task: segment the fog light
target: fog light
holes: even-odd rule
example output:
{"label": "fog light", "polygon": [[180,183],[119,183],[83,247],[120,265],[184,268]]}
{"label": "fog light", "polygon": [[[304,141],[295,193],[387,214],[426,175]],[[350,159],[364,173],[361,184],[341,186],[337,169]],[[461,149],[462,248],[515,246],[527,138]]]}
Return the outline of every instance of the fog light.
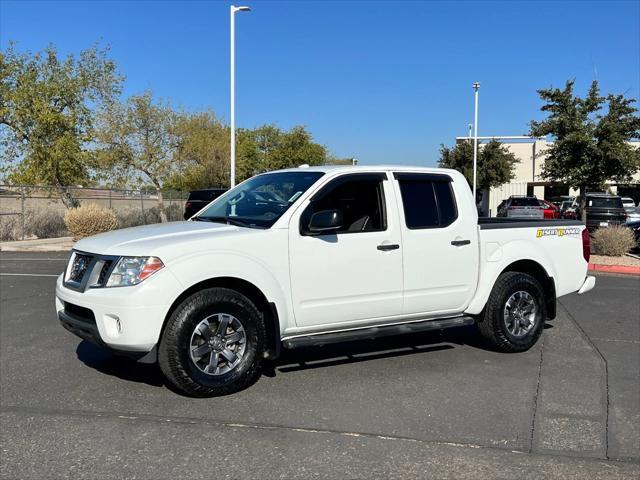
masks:
{"label": "fog light", "polygon": [[120,320],[118,316],[113,314],[105,314],[103,317],[106,331],[107,335],[111,337],[117,337],[122,332],[122,328]]}

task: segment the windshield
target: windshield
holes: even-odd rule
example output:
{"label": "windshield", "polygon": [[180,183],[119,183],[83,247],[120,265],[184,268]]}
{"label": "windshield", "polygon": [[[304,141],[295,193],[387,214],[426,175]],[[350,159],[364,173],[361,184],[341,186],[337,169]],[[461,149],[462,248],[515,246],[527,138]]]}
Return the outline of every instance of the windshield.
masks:
{"label": "windshield", "polygon": [[299,171],[301,172],[282,172],[259,175],[239,185],[218,198],[193,220],[226,223],[253,228],[270,228],[300,196],[325,173],[321,172]]}

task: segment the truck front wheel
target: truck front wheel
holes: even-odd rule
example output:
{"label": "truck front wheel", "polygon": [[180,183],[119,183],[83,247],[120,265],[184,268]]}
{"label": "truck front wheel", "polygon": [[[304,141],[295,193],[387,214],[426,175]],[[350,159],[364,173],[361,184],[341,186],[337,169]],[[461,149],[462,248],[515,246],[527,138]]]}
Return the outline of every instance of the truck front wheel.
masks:
{"label": "truck front wheel", "polygon": [[478,325],[481,333],[497,350],[505,352],[519,352],[528,350],[536,343],[543,330],[546,316],[544,293],[540,284],[533,276],[519,272],[507,272],[500,275],[493,288],[484,311],[483,317]]}
{"label": "truck front wheel", "polygon": [[243,389],[254,383],[260,377],[266,333],[263,318],[253,303],[243,295],[233,290],[222,288],[211,288],[197,292],[184,300],[172,313],[168,320],[159,345],[158,358],[160,368],[171,385],[187,395],[197,397],[209,397],[229,394]]}

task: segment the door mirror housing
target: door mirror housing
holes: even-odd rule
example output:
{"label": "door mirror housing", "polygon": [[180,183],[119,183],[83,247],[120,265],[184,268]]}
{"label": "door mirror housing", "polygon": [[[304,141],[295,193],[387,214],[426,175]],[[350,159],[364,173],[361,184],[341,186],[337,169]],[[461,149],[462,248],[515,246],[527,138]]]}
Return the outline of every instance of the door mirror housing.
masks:
{"label": "door mirror housing", "polygon": [[339,229],[343,226],[343,216],[341,211],[336,209],[331,210],[324,210],[316,212],[312,215],[309,221],[308,230],[309,234],[319,234],[333,232]]}

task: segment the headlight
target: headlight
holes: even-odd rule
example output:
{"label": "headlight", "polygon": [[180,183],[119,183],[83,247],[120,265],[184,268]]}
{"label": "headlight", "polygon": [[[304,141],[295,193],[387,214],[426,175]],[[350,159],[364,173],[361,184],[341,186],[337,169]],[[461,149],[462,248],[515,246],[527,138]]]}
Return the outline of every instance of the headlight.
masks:
{"label": "headlight", "polygon": [[151,275],[164,267],[164,265],[160,259],[156,257],[121,257],[112,271],[106,284],[107,287],[129,286],[138,284]]}

